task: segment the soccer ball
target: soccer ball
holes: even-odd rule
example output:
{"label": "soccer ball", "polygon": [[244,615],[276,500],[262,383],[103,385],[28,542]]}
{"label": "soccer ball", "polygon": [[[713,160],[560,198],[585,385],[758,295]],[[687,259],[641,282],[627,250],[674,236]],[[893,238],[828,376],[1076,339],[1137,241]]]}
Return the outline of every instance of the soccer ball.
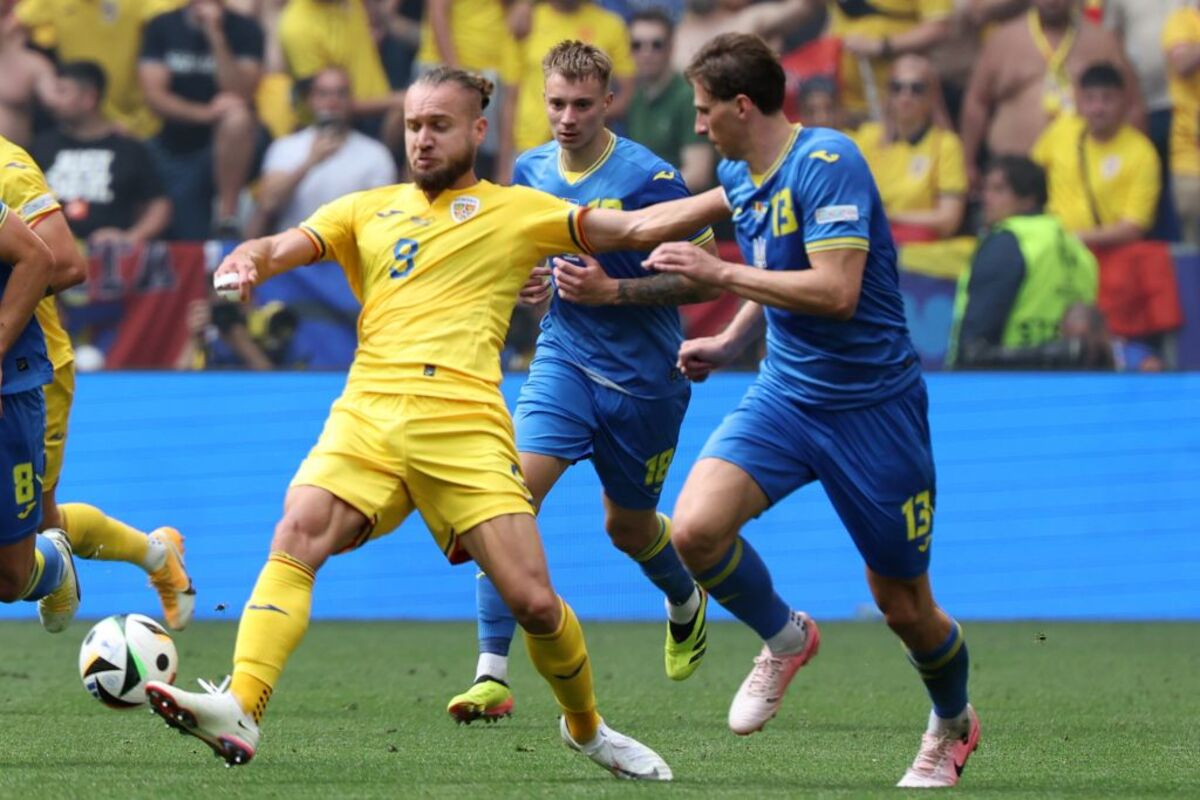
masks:
{"label": "soccer ball", "polygon": [[166,630],[151,618],[138,614],[110,616],[97,623],[83,640],[79,657],[79,668],[84,687],[90,694],[109,707],[119,709],[135,708],[147,702],[144,689],[146,682],[152,680],[173,683],[177,672],[178,660],[175,645]]}

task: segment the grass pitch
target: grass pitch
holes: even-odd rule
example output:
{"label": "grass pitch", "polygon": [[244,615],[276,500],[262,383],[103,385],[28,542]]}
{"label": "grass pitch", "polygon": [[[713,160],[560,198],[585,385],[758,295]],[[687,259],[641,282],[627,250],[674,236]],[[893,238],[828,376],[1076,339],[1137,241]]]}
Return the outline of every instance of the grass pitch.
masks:
{"label": "grass pitch", "polygon": [[[514,647],[515,716],[495,725],[455,726],[443,710],[448,698],[468,685],[474,666],[473,626],[466,624],[316,622],[285,674],[269,710],[259,756],[248,766],[228,770],[198,741],[172,733],[146,710],[116,713],[86,695],[76,673],[77,647],[89,624],[82,621],[60,636],[47,635],[34,623],[0,623],[0,798],[209,798],[602,797],[895,797],[913,794],[891,788],[915,753],[929,704],[895,640],[880,623],[825,624],[821,655],[800,673],[778,718],[753,737],[737,738],[724,726],[728,704],[758,647],[751,633],[736,624],[712,625],[707,661],[691,680],[676,685],[663,676],[660,625],[587,624],[602,711],[610,723],[654,746],[673,767],[677,780],[671,785],[635,785],[615,780],[559,743],[553,701],[518,642]],[[954,797],[1200,797],[1200,624],[975,623],[965,626],[972,657],[973,701],[981,713],[982,740]],[[227,673],[236,628],[229,623],[200,623],[175,637],[181,660],[180,685]]]}

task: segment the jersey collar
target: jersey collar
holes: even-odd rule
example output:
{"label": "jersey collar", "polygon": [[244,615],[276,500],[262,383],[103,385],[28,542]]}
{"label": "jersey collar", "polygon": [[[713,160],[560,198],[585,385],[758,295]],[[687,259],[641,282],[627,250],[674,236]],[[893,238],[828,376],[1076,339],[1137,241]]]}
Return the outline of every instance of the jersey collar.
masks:
{"label": "jersey collar", "polygon": [[797,124],[793,126],[791,135],[775,160],[765,173],[761,175],[756,175],[752,173],[749,176],[753,185],[757,188],[770,179],[778,170],[790,152],[794,145],[799,134],[803,129],[803,125]]}
{"label": "jersey collar", "polygon": [[573,180],[565,166],[563,154],[561,147],[558,152],[557,166],[560,177],[569,185],[576,185],[582,182],[604,165],[615,149],[617,136],[605,128],[605,133],[609,138],[607,145],[597,160],[583,171],[574,175]]}

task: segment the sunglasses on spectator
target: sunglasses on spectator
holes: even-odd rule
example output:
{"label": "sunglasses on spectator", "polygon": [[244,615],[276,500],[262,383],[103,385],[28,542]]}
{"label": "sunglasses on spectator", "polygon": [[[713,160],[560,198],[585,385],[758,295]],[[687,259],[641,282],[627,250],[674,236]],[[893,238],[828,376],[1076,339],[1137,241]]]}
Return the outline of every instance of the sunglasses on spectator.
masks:
{"label": "sunglasses on spectator", "polygon": [[893,94],[900,94],[906,90],[917,96],[923,95],[927,89],[927,83],[922,81],[913,81],[909,82],[893,80],[888,83],[889,91]]}
{"label": "sunglasses on spectator", "polygon": [[644,48],[648,48],[657,51],[662,51],[666,45],[665,39],[648,39],[644,40],[634,39],[631,42],[631,47],[634,52],[640,51]]}

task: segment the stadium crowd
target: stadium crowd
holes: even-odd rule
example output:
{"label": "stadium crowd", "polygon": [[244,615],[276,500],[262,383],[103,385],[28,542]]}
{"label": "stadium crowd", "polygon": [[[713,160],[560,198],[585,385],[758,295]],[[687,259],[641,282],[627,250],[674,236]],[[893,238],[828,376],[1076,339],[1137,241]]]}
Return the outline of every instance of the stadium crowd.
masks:
{"label": "stadium crowd", "polygon": [[[127,254],[150,242],[234,241],[284,230],[337,196],[402,180],[403,94],[413,78],[443,63],[479,71],[498,85],[480,162],[482,176],[507,184],[515,155],[550,139],[542,95],[542,56],[558,41],[577,38],[600,46],[613,60],[613,127],[674,165],[692,192],[712,187],[717,154],[694,130],[692,92],[680,69],[706,40],[724,31],[757,32],[782,54],[789,77],[788,116],[807,125],[839,128],[854,138],[876,175],[905,267],[959,279],[950,365],[1159,369],[1174,367],[1172,335],[1181,317],[1167,242],[1200,246],[1200,2],[1189,0],[498,0],[3,0],[0,30],[0,134],[30,151],[45,172],[78,238],[94,253]],[[321,365],[288,345],[306,316],[345,322],[346,308],[286,297],[243,307],[202,296],[189,303],[187,342],[173,360],[181,368],[236,366],[258,369]],[[1039,273],[1079,263],[1076,299],[1105,313],[1078,313],[1079,326],[1061,326],[1059,339],[1076,337],[1073,357],[1043,351],[1027,312],[1056,286]],[[64,297],[64,318],[82,344],[106,318],[86,292]],[[506,354],[510,368],[527,364],[536,332],[534,312],[519,307]],[[692,332],[720,327],[733,311],[686,313]],[[1015,215],[1052,217],[1053,226],[1008,224]],[[970,357],[1002,346],[1023,351],[1001,360]],[[1117,351],[1094,345],[1110,332],[1121,339]]]}

